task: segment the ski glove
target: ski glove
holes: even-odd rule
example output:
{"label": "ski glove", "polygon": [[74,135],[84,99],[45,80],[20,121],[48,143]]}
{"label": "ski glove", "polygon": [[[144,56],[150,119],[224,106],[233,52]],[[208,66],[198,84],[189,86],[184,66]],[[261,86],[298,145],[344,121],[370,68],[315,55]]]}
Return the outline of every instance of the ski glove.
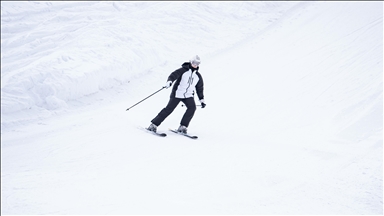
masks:
{"label": "ski glove", "polygon": [[167,82],[164,87],[168,89],[172,84],[172,81],[167,81]]}
{"label": "ski glove", "polygon": [[201,108],[205,108],[206,105],[204,99],[201,99],[200,102],[201,104]]}

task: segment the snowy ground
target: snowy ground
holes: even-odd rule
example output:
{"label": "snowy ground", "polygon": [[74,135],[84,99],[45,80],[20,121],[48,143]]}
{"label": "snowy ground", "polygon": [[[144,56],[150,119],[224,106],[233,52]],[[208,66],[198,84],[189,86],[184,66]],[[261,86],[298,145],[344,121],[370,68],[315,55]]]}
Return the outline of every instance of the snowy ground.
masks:
{"label": "snowy ground", "polygon": [[[1,2],[1,214],[21,214],[383,214],[383,2],[99,2],[9,2]],[[197,110],[188,131],[199,136],[199,140],[191,140],[168,132],[168,128],[177,128],[185,108],[180,106],[158,129],[168,133],[167,138],[153,136],[138,128],[150,125],[150,120],[167,104],[170,90],[164,90],[130,110],[126,109],[162,87],[170,73],[194,54],[199,54],[202,59],[200,70],[204,78],[207,108]]]}

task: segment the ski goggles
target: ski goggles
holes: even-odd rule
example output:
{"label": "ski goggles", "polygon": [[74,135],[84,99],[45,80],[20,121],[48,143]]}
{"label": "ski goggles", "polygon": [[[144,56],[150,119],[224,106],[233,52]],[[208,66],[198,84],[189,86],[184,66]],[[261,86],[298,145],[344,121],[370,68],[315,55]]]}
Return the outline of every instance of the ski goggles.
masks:
{"label": "ski goggles", "polygon": [[191,63],[194,65],[199,66],[200,64],[200,62],[198,61],[192,61]]}

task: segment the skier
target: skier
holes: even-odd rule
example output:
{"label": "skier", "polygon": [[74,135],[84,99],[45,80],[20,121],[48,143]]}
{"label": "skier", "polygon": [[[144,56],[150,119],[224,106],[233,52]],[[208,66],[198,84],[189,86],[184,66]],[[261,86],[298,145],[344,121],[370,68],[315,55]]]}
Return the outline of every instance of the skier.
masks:
{"label": "skier", "polygon": [[197,54],[191,58],[189,62],[184,62],[181,67],[170,74],[164,87],[168,89],[174,83],[168,104],[158,114],[151,122],[151,123],[147,130],[155,132],[157,131],[157,127],[172,113],[180,101],[184,103],[187,108],[181,120],[179,128],[176,130],[180,133],[187,134],[187,129],[192,118],[193,118],[196,108],[194,97],[194,93],[195,89],[200,102],[203,109],[206,105],[204,99],[203,91],[204,87],[202,76],[199,72],[200,58]]}

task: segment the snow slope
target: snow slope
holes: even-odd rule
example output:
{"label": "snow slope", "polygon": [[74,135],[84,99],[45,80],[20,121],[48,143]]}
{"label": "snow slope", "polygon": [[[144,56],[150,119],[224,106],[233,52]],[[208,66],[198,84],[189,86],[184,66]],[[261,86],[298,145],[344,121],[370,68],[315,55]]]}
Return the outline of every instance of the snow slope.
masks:
{"label": "snow slope", "polygon": [[[95,2],[1,2],[1,148],[2,214],[383,214],[383,115],[383,2]],[[153,136],[138,128],[149,125],[151,119],[166,105],[170,91],[165,89],[128,111],[126,109],[161,88],[169,74],[196,52],[202,59],[201,70],[205,83],[206,109],[198,108],[188,131],[199,136],[199,140],[191,140],[171,133],[165,138]],[[182,105],[158,127],[161,132],[177,127],[185,109]]]}

